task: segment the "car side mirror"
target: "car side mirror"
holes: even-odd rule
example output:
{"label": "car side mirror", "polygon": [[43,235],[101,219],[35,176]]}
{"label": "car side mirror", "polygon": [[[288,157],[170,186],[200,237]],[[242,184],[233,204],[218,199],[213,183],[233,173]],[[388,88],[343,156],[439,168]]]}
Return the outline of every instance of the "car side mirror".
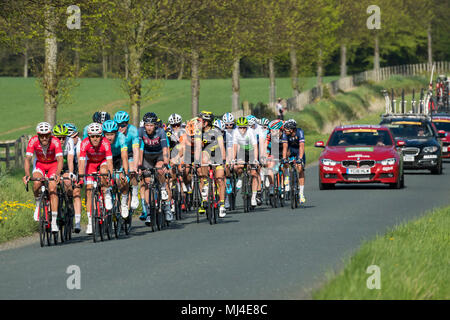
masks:
{"label": "car side mirror", "polygon": [[438,132],[438,136],[439,138],[443,138],[446,137],[447,133],[443,130],[439,130]]}
{"label": "car side mirror", "polygon": [[315,143],[315,147],[324,148],[325,148],[325,145],[323,141],[319,141]]}
{"label": "car side mirror", "polygon": [[402,140],[398,140],[396,144],[397,147],[404,147],[406,145],[405,141]]}

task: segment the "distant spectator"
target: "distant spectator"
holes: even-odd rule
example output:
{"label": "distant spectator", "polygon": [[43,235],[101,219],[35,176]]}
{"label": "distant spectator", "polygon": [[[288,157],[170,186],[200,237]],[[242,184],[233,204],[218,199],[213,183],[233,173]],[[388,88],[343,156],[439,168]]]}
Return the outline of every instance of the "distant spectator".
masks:
{"label": "distant spectator", "polygon": [[278,114],[278,119],[284,120],[284,112],[286,111],[286,107],[283,106],[281,102],[283,100],[280,98],[278,98],[278,101],[276,105],[276,109]]}

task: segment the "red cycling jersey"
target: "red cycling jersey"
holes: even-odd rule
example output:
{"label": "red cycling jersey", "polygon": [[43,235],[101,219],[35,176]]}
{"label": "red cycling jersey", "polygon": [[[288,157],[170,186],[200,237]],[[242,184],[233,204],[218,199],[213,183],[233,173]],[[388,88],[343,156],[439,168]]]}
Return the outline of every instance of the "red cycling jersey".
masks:
{"label": "red cycling jersey", "polygon": [[104,137],[97,148],[93,147],[88,137],[81,142],[80,149],[80,160],[86,160],[90,163],[100,163],[108,159],[112,159],[112,153],[110,144],[108,140]]}
{"label": "red cycling jersey", "polygon": [[36,161],[42,163],[49,164],[57,161],[55,157],[63,156],[62,148],[61,145],[60,140],[52,136],[50,140],[48,145],[45,147],[42,146],[37,135],[30,139],[26,151],[26,155],[31,156],[36,155]]}

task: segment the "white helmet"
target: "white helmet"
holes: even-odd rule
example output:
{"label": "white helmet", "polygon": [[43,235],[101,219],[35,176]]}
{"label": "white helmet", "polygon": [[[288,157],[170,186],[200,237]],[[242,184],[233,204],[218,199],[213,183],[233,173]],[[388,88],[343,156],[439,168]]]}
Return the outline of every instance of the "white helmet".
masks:
{"label": "white helmet", "polygon": [[248,122],[249,126],[252,126],[256,124],[257,122],[257,118],[255,117],[250,117],[252,118],[248,119]]}
{"label": "white helmet", "polygon": [[182,117],[178,114],[174,113],[172,114],[171,114],[168,120],[169,124],[172,125],[177,124],[182,122]]}
{"label": "white helmet", "polygon": [[234,122],[234,118],[233,114],[228,112],[223,115],[222,119],[225,124],[233,124]]}
{"label": "white helmet", "polygon": [[222,120],[218,119],[216,119],[213,124],[215,126],[221,130],[223,130],[221,131],[225,130],[225,124]]}
{"label": "white helmet", "polygon": [[87,130],[88,136],[95,135],[102,135],[102,125],[98,123],[94,122],[89,125]]}
{"label": "white helmet", "polygon": [[47,134],[51,133],[51,125],[47,122],[41,122],[37,125],[36,130],[37,134]]}

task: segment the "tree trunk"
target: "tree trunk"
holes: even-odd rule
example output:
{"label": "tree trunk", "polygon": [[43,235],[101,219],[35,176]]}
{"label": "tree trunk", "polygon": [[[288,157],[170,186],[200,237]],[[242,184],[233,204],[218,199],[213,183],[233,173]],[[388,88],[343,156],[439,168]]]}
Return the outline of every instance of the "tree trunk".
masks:
{"label": "tree trunk", "polygon": [[274,60],[272,56],[270,59],[269,57],[269,80],[270,84],[269,91],[269,99],[271,104],[275,104],[276,100],[276,94],[275,77],[275,73]]}
{"label": "tree trunk", "polygon": [[141,95],[141,62],[142,50],[137,48],[135,46],[131,46],[129,52],[130,64],[129,62],[130,72],[130,77],[129,88],[131,112],[131,122],[134,126],[139,127],[140,117]]}
{"label": "tree trunk", "polygon": [[379,70],[380,68],[380,62],[379,45],[379,37],[377,33],[375,36],[374,54],[374,70],[375,72]]}
{"label": "tree trunk", "polygon": [[178,76],[178,80],[181,80],[183,78],[184,68],[185,62],[185,58],[183,54],[181,57],[180,69],[179,70]]}
{"label": "tree trunk", "polygon": [[290,54],[291,74],[291,79],[292,93],[293,97],[295,97],[299,95],[298,78],[298,73],[297,56],[295,48],[291,48],[290,50]]}
{"label": "tree trunk", "polygon": [[28,78],[28,62],[29,58],[28,53],[28,41],[25,41],[24,58],[24,70],[23,76],[24,78]]}
{"label": "tree trunk", "polygon": [[80,67],[80,58],[79,49],[79,45],[77,45],[75,51],[74,61],[76,77],[79,77]]}
{"label": "tree trunk", "polygon": [[44,120],[54,126],[56,123],[56,114],[58,102],[57,98],[58,96],[57,62],[57,41],[55,29],[56,27],[56,20],[53,6],[49,7],[46,11],[45,46],[45,59],[43,79],[44,97]]}
{"label": "tree trunk", "polygon": [[238,56],[234,59],[233,63],[232,80],[232,111],[238,111],[240,108],[240,57]]}
{"label": "tree trunk", "polygon": [[322,88],[321,90],[323,83],[323,68],[322,53],[322,49],[320,48],[318,53],[317,72],[317,87],[319,87],[321,92]]}
{"label": "tree trunk", "polygon": [[347,57],[346,52],[347,54],[347,48],[345,44],[341,44],[340,69],[340,77],[346,77],[347,75],[347,68],[346,61]]}
{"label": "tree trunk", "polygon": [[102,52],[102,70],[103,78],[106,79],[107,77],[107,68],[108,64],[106,51],[103,47]]}
{"label": "tree trunk", "polygon": [[428,43],[428,59],[429,69],[431,72],[431,67],[433,63],[432,54],[432,41],[431,28],[431,24],[430,24],[427,31]]}
{"label": "tree trunk", "polygon": [[158,80],[159,69],[158,65],[159,61],[158,57],[155,57],[155,79]]}
{"label": "tree trunk", "polygon": [[125,53],[125,79],[128,80],[129,72],[129,66],[128,62],[129,60],[128,50],[126,47],[126,52],[128,53]]}
{"label": "tree trunk", "polygon": [[197,50],[196,49],[192,49],[191,74],[191,116],[193,117],[198,116],[199,110],[199,98],[200,91],[199,68],[199,54]]}

